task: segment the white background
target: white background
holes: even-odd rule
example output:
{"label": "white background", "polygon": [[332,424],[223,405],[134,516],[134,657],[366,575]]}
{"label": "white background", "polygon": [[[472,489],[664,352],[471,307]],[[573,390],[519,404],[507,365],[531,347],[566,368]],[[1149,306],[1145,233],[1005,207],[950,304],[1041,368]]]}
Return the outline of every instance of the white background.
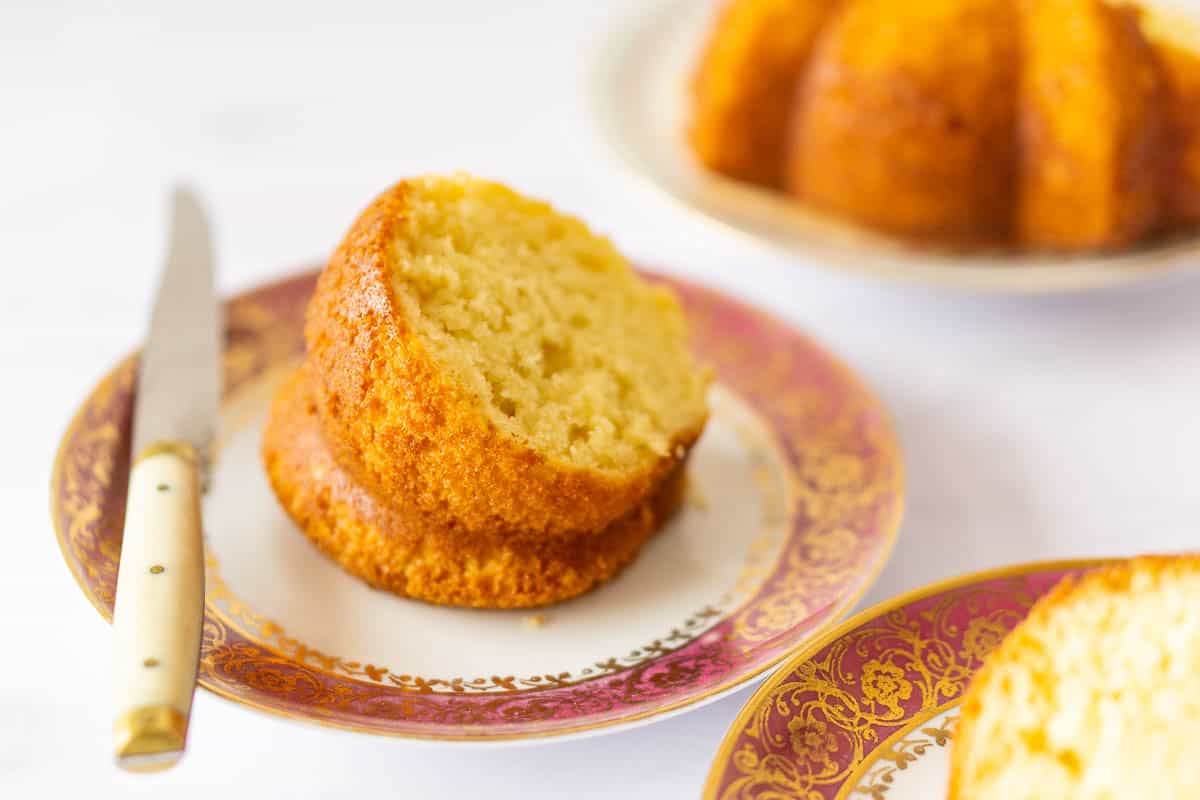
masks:
{"label": "white background", "polygon": [[1196,547],[1200,514],[1200,281],[1180,280],[1106,294],[1042,299],[992,299],[863,283],[764,255],[674,208],[630,179],[597,139],[584,94],[589,56],[608,26],[640,3],[567,2],[301,2],[75,3],[5,1],[0,7],[0,498],[5,549],[0,564],[0,796],[63,797],[693,797],[699,790],[715,749],[747,693],[642,729],[595,739],[506,749],[470,750],[342,734],[273,719],[201,694],[195,708],[190,752],[178,770],[152,778],[120,775],[109,763],[109,632],[76,588],[59,556],[46,512],[48,476],[56,440],[83,394],[142,334],[163,244],[164,202],[171,181],[186,177],[206,195],[218,224],[221,284],[231,292],[327,255],[359,208],[390,181],[415,172],[463,168],[502,179],[584,215],[641,262],[715,284],[796,321],[856,365],[892,409],[904,444],[910,484],[908,512],[896,553],[868,601],[969,569],[1031,559]]}

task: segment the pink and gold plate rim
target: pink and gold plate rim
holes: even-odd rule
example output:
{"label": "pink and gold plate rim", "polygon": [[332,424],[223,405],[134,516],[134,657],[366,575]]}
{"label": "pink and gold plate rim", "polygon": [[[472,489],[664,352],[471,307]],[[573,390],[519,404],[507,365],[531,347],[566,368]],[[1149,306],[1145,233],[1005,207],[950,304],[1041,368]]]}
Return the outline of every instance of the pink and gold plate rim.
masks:
{"label": "pink and gold plate rim", "polygon": [[[270,702],[257,696],[257,688],[235,683],[233,690],[202,673],[199,685],[226,699],[289,719],[310,721],[340,729],[406,738],[480,742],[577,735],[625,725],[711,701],[772,668],[788,656],[788,647],[777,646],[779,638],[791,635],[807,638],[834,624],[875,581],[896,541],[903,509],[904,474],[893,426],[881,404],[845,365],[791,326],[728,297],[681,280],[649,276],[667,283],[692,299],[689,314],[723,313],[740,326],[769,325],[772,330],[756,332],[759,337],[769,337],[776,329],[805,346],[822,379],[837,383],[847,405],[866,419],[853,422],[870,430],[857,434],[883,465],[881,485],[867,487],[875,512],[866,531],[858,532],[863,561],[846,574],[840,600],[815,608],[807,608],[789,627],[757,642],[752,638],[742,641],[760,645],[767,656],[757,664],[733,665],[711,685],[686,687],[671,696],[647,699],[641,710],[632,704],[614,714],[588,721],[587,711],[579,712],[584,720],[555,725],[554,717],[546,729],[514,729],[468,733],[387,729],[370,717],[361,722],[348,711],[343,719],[328,709],[291,700]],[[75,414],[61,440],[54,463],[51,485],[51,515],[61,552],[80,589],[105,620],[111,615],[92,583],[103,578],[84,575],[88,565],[72,553],[62,500],[68,453],[101,395],[116,390],[115,384],[137,356],[131,355],[121,361],[101,379]],[[243,358],[241,366],[230,366],[231,354],[226,353],[226,368],[248,373],[281,357],[279,353],[295,346],[286,336],[270,339],[280,320],[255,307],[255,300],[300,292],[315,279],[315,272],[306,272],[259,286],[233,298],[227,308],[242,307],[255,320],[247,325],[268,340],[252,345],[262,351]],[[205,635],[242,636],[259,648],[255,651],[280,663],[281,655],[212,612],[210,606]],[[789,508],[789,540],[799,535],[798,511]],[[758,591],[766,594],[768,585],[780,575],[781,564],[776,564]],[[288,309],[292,326],[302,314],[302,307]],[[727,613],[724,621],[731,621],[753,601]],[[803,598],[783,597],[775,599],[784,604],[802,602]],[[776,435],[784,436],[776,419],[770,424]],[[743,644],[743,657],[754,648]],[[788,464],[790,473],[800,469],[796,464]]]}
{"label": "pink and gold plate rim", "polygon": [[[878,622],[903,613],[908,607],[987,585],[998,580],[1053,576],[1052,585],[1066,574],[1090,569],[1112,562],[1114,558],[1083,558],[1037,561],[1001,566],[943,579],[894,596],[829,627],[794,651],[752,694],[729,727],[716,752],[702,794],[705,800],[747,799],[753,796],[752,792],[733,792],[730,782],[737,749],[746,745],[746,736],[760,712],[780,700],[781,687],[788,687],[785,693],[791,695],[804,690],[796,685],[814,683],[811,676],[798,677],[804,667],[842,641]],[[827,796],[823,790],[837,791],[832,797],[843,798],[890,741],[909,732],[916,722],[934,717],[956,706],[961,698],[958,694],[951,699],[936,702],[889,721],[886,726],[877,726],[875,733],[884,732],[860,760],[850,765],[833,783],[812,787],[819,791],[811,797]]]}

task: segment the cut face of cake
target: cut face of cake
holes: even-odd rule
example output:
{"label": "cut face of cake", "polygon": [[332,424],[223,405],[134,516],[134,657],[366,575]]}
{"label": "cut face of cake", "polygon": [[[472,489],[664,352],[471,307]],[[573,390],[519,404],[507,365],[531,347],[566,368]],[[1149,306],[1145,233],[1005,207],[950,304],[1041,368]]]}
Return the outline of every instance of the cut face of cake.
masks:
{"label": "cut face of cake", "polygon": [[490,608],[534,607],[571,598],[615,576],[679,507],[688,453],[707,421],[707,371],[698,367],[689,350],[685,318],[674,295],[639,278],[609,242],[576,220],[498,184],[461,175],[403,180],[377,198],[358,218],[323,272],[306,314],[306,363],[277,391],[263,439],[264,466],[280,504],[309,538],[347,571],[371,584],[401,595],[440,604]]}
{"label": "cut face of cake", "polygon": [[1112,800],[1116,798],[1200,798],[1200,557],[1146,557],[1102,567],[1075,579],[1068,579],[1046,595],[993,652],[966,692],[952,754],[951,800]]}
{"label": "cut face of cake", "polygon": [[459,175],[405,180],[385,192],[361,214],[322,275],[308,314],[306,336],[321,421],[335,458],[382,501],[429,517],[447,528],[484,536],[567,539],[600,531],[635,508],[677,467],[706,423],[706,376],[689,353],[684,315],[673,295],[640,279],[609,241],[590,232],[582,222],[497,184]]}

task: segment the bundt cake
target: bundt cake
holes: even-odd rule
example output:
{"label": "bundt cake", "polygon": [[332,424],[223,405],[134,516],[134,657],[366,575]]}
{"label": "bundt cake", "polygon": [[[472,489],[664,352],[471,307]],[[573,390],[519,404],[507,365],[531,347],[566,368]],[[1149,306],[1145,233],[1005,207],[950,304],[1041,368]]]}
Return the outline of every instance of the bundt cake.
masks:
{"label": "bundt cake", "polygon": [[689,350],[683,312],[672,293],[642,281],[608,241],[591,233],[583,223],[496,184],[462,175],[405,180],[383,193],[360,215],[322,273],[307,310],[305,366],[280,388],[266,428],[262,451],[269,479],[284,508],[319,547],[368,583],[431,602],[482,607],[527,607],[567,599],[609,578],[630,561],[676,506],[688,452],[706,424],[708,371],[698,368]]}
{"label": "bundt cake", "polygon": [[304,532],[322,551],[371,585],[409,597],[439,604],[491,608],[513,608],[539,606],[571,598],[612,577],[623,568],[680,504],[683,469],[678,464],[654,492],[602,532],[567,541],[507,541],[437,529],[379,502],[336,463],[322,436],[312,378],[304,366],[287,379],[275,398],[264,437],[263,450],[268,478],[285,509]]}
{"label": "bundt cake", "polygon": [[1123,249],[1151,237],[1200,224],[1200,70],[1191,50],[1155,40],[1139,8],[1094,0],[730,0],[714,26],[693,77],[688,142],[702,165],[733,178],[788,192],[803,204],[900,237],[954,245],[1009,246],[1066,252]]}
{"label": "bundt cake", "polygon": [[1036,603],[1028,617],[991,653],[966,692],[952,750],[950,800],[1108,800],[1112,798],[1200,798],[1200,562],[1198,557],[1144,557],[1095,569],[1077,580],[1067,579]]}

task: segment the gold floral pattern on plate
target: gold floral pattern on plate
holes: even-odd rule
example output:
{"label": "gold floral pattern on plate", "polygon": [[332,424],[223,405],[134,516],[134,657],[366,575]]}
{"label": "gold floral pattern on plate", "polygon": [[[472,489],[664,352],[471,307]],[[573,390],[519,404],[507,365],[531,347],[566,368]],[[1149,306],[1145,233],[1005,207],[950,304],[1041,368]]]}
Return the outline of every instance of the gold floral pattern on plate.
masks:
{"label": "gold floral pattern on plate", "polygon": [[[951,580],[893,599],[862,613],[819,638],[798,653],[754,694],[726,735],[709,775],[705,797],[729,800],[783,797],[822,800],[844,797],[869,765],[881,760],[900,770],[929,745],[897,737],[956,703],[987,654],[1026,614],[1035,601],[1065,575],[1089,566],[1094,562],[1060,562],[1010,567]],[[922,731],[941,747],[949,740],[950,730]],[[881,796],[892,773],[880,768],[876,790]]]}
{"label": "gold floral pattern on plate", "polygon": [[[674,288],[689,316],[696,351],[766,426],[779,445],[787,484],[780,555],[773,565],[760,557],[727,611],[713,604],[719,615],[677,629],[679,647],[667,636],[628,659],[599,664],[579,682],[555,680],[556,673],[535,680],[420,678],[355,660],[327,663],[333,657],[281,641],[284,632],[243,625],[211,601],[207,607],[199,684],[254,708],[366,732],[426,738],[480,740],[549,736],[583,732],[631,722],[718,696],[771,667],[793,648],[836,620],[875,578],[893,544],[902,507],[903,474],[897,441],[883,408],[844,366],[790,327],[718,293],[682,281],[649,276]],[[85,402],[63,438],[52,481],[52,513],[64,557],[86,595],[107,619],[111,611],[123,516],[136,360],[130,357],[105,378]],[[225,389],[231,393],[302,352],[302,319],[316,273],[308,273],[243,294],[226,305]],[[762,552],[774,552],[775,543],[763,543]]]}

